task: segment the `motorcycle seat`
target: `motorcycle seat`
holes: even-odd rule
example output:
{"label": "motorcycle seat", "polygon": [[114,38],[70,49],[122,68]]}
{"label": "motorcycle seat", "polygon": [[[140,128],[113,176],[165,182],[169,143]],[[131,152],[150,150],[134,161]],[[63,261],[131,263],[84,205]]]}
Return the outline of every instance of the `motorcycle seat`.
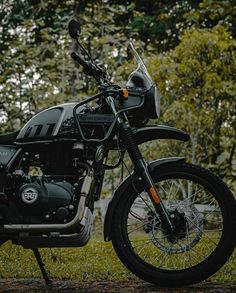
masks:
{"label": "motorcycle seat", "polygon": [[21,130],[18,130],[16,131],[4,134],[1,134],[0,137],[0,144],[12,144],[15,140],[20,131]]}

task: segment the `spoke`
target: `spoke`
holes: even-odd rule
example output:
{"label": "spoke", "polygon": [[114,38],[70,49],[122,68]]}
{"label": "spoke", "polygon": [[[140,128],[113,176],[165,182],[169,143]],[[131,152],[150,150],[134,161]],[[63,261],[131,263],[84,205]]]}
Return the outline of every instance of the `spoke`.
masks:
{"label": "spoke", "polygon": [[182,202],[188,201],[189,200],[193,197],[194,197],[194,201],[191,201],[191,205],[192,204],[196,202],[195,199],[195,197],[199,192],[204,190],[204,188],[203,188],[199,190],[195,192],[195,193],[188,197],[183,200]]}
{"label": "spoke", "polygon": [[[148,241],[152,241],[148,238],[142,238],[144,239],[140,239],[130,240],[131,243],[135,242]],[[135,247],[133,246],[132,246],[133,248]]]}
{"label": "spoke", "polygon": [[[162,258],[159,259],[161,262],[160,261],[159,265],[161,268],[162,266],[166,260],[167,256],[168,258],[168,253],[163,253],[163,254]],[[157,258],[156,256],[155,260],[158,260],[158,256]]]}
{"label": "spoke", "polygon": [[160,185],[160,187],[164,192],[166,194],[166,198],[168,198],[168,194],[162,185]]}
{"label": "spoke", "polygon": [[224,229],[219,229],[205,230],[204,228],[203,232],[209,233],[216,232],[222,232],[223,230]]}
{"label": "spoke", "polygon": [[[187,235],[187,239],[188,247],[190,247],[189,236],[189,231],[187,223],[186,225]],[[192,266],[192,262],[191,253],[189,249],[188,252],[188,256],[191,267]]]}
{"label": "spoke", "polygon": [[[173,243],[169,245],[168,248],[170,250],[173,248],[174,244],[175,243]],[[166,259],[165,257],[165,267],[167,267],[168,268],[166,264],[167,257]],[[171,254],[170,253],[166,253],[167,256],[169,257]]]}
{"label": "spoke", "polygon": [[[219,240],[220,238],[219,234],[218,236],[211,236],[211,239],[214,239]],[[204,235],[205,235],[205,234],[204,233]]]}
{"label": "spoke", "polygon": [[128,231],[128,235],[136,231],[141,230],[142,230],[142,226],[140,226],[130,231]]}
{"label": "spoke", "polygon": [[196,249],[192,247],[191,250],[191,252],[195,252],[193,253],[197,254],[197,259],[196,257],[198,264],[200,262],[199,259],[199,255],[202,256],[203,260],[204,259],[209,256],[207,254],[207,256],[201,253],[199,250],[197,252]]}
{"label": "spoke", "polygon": [[167,239],[168,235],[164,235],[161,237],[162,236],[157,237],[156,235],[156,238],[153,234],[153,238],[155,238],[155,240],[160,240]]}
{"label": "spoke", "polygon": [[149,245],[152,241],[150,240],[145,243],[141,244],[140,244],[134,247],[133,245],[133,248],[136,249],[136,248],[141,246],[141,249],[138,251],[137,252],[139,255],[145,247],[145,246]]}
{"label": "spoke", "polygon": [[[203,233],[205,237],[217,246],[218,244],[219,243],[215,243],[213,240],[212,242],[212,239],[207,236],[207,235]],[[199,230],[201,232],[203,231],[198,227],[194,224],[196,223],[194,223],[189,219],[188,218],[189,222],[191,222],[192,225],[196,227],[195,228]]]}
{"label": "spoke", "polygon": [[148,205],[147,204],[146,202],[148,200],[146,199],[147,200],[143,199],[143,195],[141,199],[141,195],[140,194],[135,200],[133,203],[133,206],[139,206],[143,208]]}
{"label": "spoke", "polygon": [[[188,198],[187,198],[183,200],[182,199],[182,203],[186,202],[187,201],[193,197],[193,196],[195,197],[198,192],[203,191],[203,189],[202,189],[198,191]],[[197,199],[195,200],[190,202],[188,206],[196,204],[198,202],[199,202],[199,199]],[[211,202],[206,206],[210,207],[213,202],[215,202],[215,201],[214,197]],[[202,198],[200,203],[197,204],[205,205],[205,204],[202,200]],[[207,196],[205,196],[205,199],[207,199]],[[206,200],[205,201],[206,203]]]}
{"label": "spoke", "polygon": [[[187,192],[186,190],[186,186],[185,188],[183,181],[182,183],[183,179],[180,179],[178,180],[180,185],[180,189],[181,189],[183,194],[183,198],[187,198],[188,197],[188,185],[187,187]],[[186,185],[190,184],[188,183],[192,181],[190,181],[185,182],[188,184]]]}
{"label": "spoke", "polygon": [[184,253],[182,260],[183,258],[182,267],[182,268],[186,269],[186,256]]}
{"label": "spoke", "polygon": [[[138,196],[141,198],[145,205],[146,205],[150,211],[153,211],[153,207],[149,205],[149,203],[147,203],[147,201],[145,199],[143,199],[143,197],[141,195]],[[148,198],[149,199],[149,198]],[[150,200],[149,201],[150,201]],[[151,203],[151,202],[150,203]]]}
{"label": "spoke", "polygon": [[[170,193],[167,193],[167,192],[163,186],[162,185],[160,186],[166,195],[166,197],[169,204],[169,200],[170,202],[171,197]],[[179,186],[177,184],[178,188],[175,193],[172,197],[174,200],[174,198],[177,194],[179,190]],[[172,180],[173,184],[174,184],[175,181]],[[167,182],[168,187],[169,185],[167,180]]]}
{"label": "spoke", "polygon": [[182,179],[178,179],[178,183],[179,182],[178,184],[176,180],[175,181],[175,185],[178,186],[179,189],[177,190],[181,190],[183,197],[184,198],[188,197],[187,196],[187,194],[185,190],[184,184],[182,183]]}
{"label": "spoke", "polygon": [[[188,254],[190,262],[190,266],[192,267],[192,266],[197,264],[200,263],[199,254],[202,254],[197,252],[192,248],[190,249],[192,250],[188,250]],[[193,254],[197,254],[197,256],[196,256]],[[205,259],[205,255],[203,258]]]}
{"label": "spoke", "polygon": [[172,262],[174,269],[178,269],[177,268],[176,264],[175,259],[176,261],[175,257],[176,256],[172,257]]}
{"label": "spoke", "polygon": [[[129,227],[129,228],[133,226],[137,226],[138,224],[138,222],[134,222],[136,223],[128,224],[127,223],[127,227]],[[140,225],[140,227],[141,227],[141,226]]]}
{"label": "spoke", "polygon": [[217,214],[222,215],[222,212],[216,209],[212,211],[204,211],[201,213],[205,215],[205,218],[208,217],[212,214],[216,214],[219,213]]}
{"label": "spoke", "polygon": [[[142,221],[145,219],[139,216],[141,215],[139,215],[133,211],[128,212],[136,219],[140,220],[138,221]],[[130,219],[132,219],[131,217]]]}
{"label": "spoke", "polygon": [[193,188],[193,182],[192,181],[188,181],[187,186],[187,198],[189,198],[189,195],[192,194]]}
{"label": "spoke", "polygon": [[167,206],[169,206],[169,202],[170,202],[172,195],[172,191],[173,185],[174,183],[172,179],[171,184],[169,191],[169,197],[167,199]]}
{"label": "spoke", "polygon": [[140,224],[141,221],[136,219],[136,218],[131,217],[133,218],[129,217],[128,217],[128,222],[127,226],[135,225]]}
{"label": "spoke", "polygon": [[[214,197],[213,197],[211,201],[210,202],[210,203],[205,204],[206,205],[209,210],[210,208],[210,212],[212,207],[214,211],[215,209],[215,205],[216,201]],[[204,201],[203,203],[204,205]]]}
{"label": "spoke", "polygon": [[[193,262],[192,258],[194,258],[196,261],[196,263],[199,263],[199,257],[196,257],[190,253],[192,252],[198,255],[201,254],[204,259],[205,257],[206,256],[198,252],[196,252],[193,248],[192,246],[191,249],[185,249],[184,256],[185,258],[185,253],[187,254],[188,252],[188,256],[191,267],[192,265],[192,260]],[[181,247],[182,247],[182,245],[178,243]],[[189,246],[189,243],[188,244]]]}

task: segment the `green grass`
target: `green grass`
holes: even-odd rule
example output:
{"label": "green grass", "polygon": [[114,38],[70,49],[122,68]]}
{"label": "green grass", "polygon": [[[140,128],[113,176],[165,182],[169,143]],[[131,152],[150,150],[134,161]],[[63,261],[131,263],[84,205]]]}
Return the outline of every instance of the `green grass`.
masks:
{"label": "green grass", "polygon": [[[69,248],[41,249],[42,256],[46,264],[46,268],[50,271],[50,275],[54,278],[63,279],[72,279],[92,281],[99,280],[122,280],[137,279],[121,264],[114,251],[111,243],[106,243],[98,237],[94,237],[85,247],[79,248]],[[6,242],[0,249],[0,278],[41,278],[40,272],[37,266],[31,250],[26,250],[20,247],[13,245],[9,242]],[[232,257],[223,268],[210,278],[210,281],[217,281],[228,282],[236,280],[236,250]]]}

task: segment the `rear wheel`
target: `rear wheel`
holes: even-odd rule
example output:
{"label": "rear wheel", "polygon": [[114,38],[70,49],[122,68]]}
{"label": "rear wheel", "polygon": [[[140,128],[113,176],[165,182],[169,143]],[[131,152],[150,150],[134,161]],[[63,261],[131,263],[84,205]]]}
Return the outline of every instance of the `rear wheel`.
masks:
{"label": "rear wheel", "polygon": [[235,229],[233,225],[233,206],[235,202],[233,195],[220,179],[208,171],[189,164],[174,164],[157,168],[152,175],[159,194],[169,213],[175,228],[174,234],[170,235],[162,228],[161,222],[153,207],[147,193],[143,191],[141,186],[130,187],[130,194],[124,194],[118,204],[112,223],[112,241],[117,254],[125,266],[140,278],[152,283],[162,286],[170,287],[183,286],[201,281],[215,273],[229,258],[235,247]]}

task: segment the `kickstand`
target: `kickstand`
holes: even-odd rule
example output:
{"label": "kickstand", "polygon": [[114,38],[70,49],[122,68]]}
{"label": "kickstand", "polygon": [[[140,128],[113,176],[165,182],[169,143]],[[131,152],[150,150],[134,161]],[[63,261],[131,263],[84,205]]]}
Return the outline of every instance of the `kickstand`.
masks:
{"label": "kickstand", "polygon": [[41,256],[38,249],[36,248],[32,249],[33,252],[37,262],[42,274],[45,281],[47,285],[50,285],[52,282],[52,280],[50,280],[48,275],[45,269],[44,264],[42,260]]}

